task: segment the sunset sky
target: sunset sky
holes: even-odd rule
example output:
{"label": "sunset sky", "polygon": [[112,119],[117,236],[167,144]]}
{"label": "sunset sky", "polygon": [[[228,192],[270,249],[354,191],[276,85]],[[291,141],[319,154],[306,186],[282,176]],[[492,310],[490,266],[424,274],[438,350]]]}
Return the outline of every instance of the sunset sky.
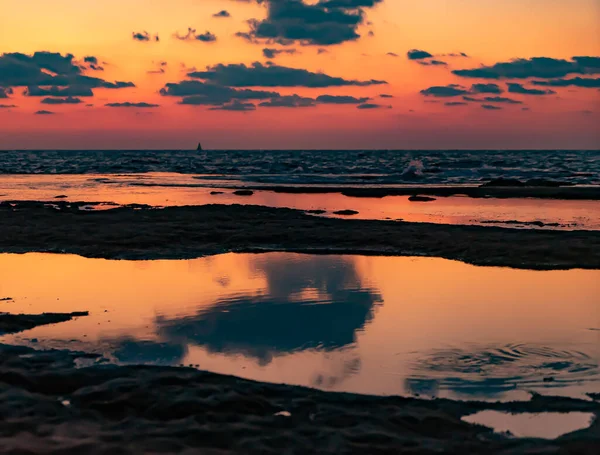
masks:
{"label": "sunset sky", "polygon": [[0,149],[188,149],[201,140],[205,148],[265,149],[334,148],[454,149],[459,148],[600,148],[600,0],[101,0],[0,0]]}

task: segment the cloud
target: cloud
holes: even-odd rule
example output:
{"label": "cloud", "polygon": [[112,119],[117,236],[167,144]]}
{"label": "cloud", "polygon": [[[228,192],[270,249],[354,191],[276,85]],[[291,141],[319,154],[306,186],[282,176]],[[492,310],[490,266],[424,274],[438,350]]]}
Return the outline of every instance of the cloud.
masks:
{"label": "cloud", "polygon": [[164,74],[166,70],[165,69],[167,66],[168,65],[166,61],[162,61],[158,63],[158,67],[156,69],[150,70],[147,71],[147,74]]}
{"label": "cloud", "polygon": [[447,63],[443,61],[432,59],[430,60],[419,60],[418,63],[424,66],[447,66]]}
{"label": "cloud", "polygon": [[269,59],[273,59],[277,57],[278,55],[285,54],[292,55],[297,53],[297,49],[283,49],[263,48],[262,52],[264,56],[265,57]]}
{"label": "cloud", "polygon": [[255,2],[267,6],[267,17],[263,20],[252,19],[248,21],[250,28],[249,32],[238,32],[238,36],[253,42],[262,41],[277,43],[287,45],[296,42],[306,45],[333,45],[359,39],[358,27],[364,23],[366,8],[372,8],[383,0],[321,0],[315,4],[307,4],[300,0],[255,0]]}
{"label": "cloud", "polygon": [[83,91],[83,89],[102,88],[123,88],[136,86],[131,82],[124,82],[120,81],[110,82],[100,78],[89,76],[82,74],[85,69],[75,61],[73,55],[39,51],[30,55],[19,53],[6,53],[0,55],[0,87],[29,87],[28,92],[35,92],[37,87],[47,91],[44,87],[76,87]]}
{"label": "cloud", "polygon": [[571,86],[583,88],[600,88],[600,78],[589,78],[575,77],[568,79],[553,79],[546,81],[532,81],[533,85],[543,86],[560,87],[566,87]]}
{"label": "cloud", "polygon": [[196,30],[192,28],[188,28],[187,34],[181,36],[178,32],[173,35],[176,39],[183,41],[198,41],[208,43],[212,43],[217,41],[217,36],[207,30],[205,33],[200,34],[196,34]]}
{"label": "cloud", "polygon": [[160,90],[160,94],[164,96],[170,96],[183,97],[179,104],[196,105],[219,105],[232,102],[234,100],[263,100],[280,97],[279,92],[247,89],[236,89],[215,84],[192,80],[176,83],[168,83]]}
{"label": "cloud", "polygon": [[409,60],[418,60],[425,59],[433,57],[433,55],[428,52],[421,50],[416,49],[412,49],[407,52],[407,56]]}
{"label": "cloud", "polygon": [[471,93],[486,93],[499,94],[503,93],[503,90],[500,86],[496,84],[491,83],[489,84],[473,84],[471,87]]}
{"label": "cloud", "polygon": [[156,42],[161,41],[157,33],[153,36],[152,36],[146,31],[142,31],[144,32],[132,32],[132,39],[141,42],[147,42],[154,41]]}
{"label": "cloud", "polygon": [[493,79],[501,79],[505,78],[510,79],[543,78],[558,78],[563,77],[569,74],[593,74],[600,73],[600,57],[573,57],[569,60],[557,59],[545,57],[535,57],[530,59],[516,59],[509,62],[502,62],[489,66],[482,66],[478,68],[458,70],[451,71],[456,75],[463,77],[467,77]]}
{"label": "cloud", "polygon": [[393,95],[389,94],[380,94],[379,97],[384,98],[393,98]]}
{"label": "cloud", "polygon": [[83,63],[88,63],[87,68],[97,71],[103,71],[104,69],[101,65],[100,67],[97,57],[93,56],[85,56],[83,60],[85,62]]}
{"label": "cloud", "polygon": [[0,104],[0,109],[7,109],[19,107],[17,105],[13,105],[13,104],[10,105]]}
{"label": "cloud", "polygon": [[35,112],[34,115],[54,115],[55,113],[51,111],[45,110],[39,110]]}
{"label": "cloud", "polygon": [[385,55],[393,57],[399,57],[398,54],[397,54],[393,52],[389,52]]}
{"label": "cloud", "polygon": [[59,105],[60,104],[78,104],[82,103],[82,100],[78,98],[74,97],[67,97],[65,98],[45,98],[40,102],[43,104]]}
{"label": "cloud", "polygon": [[519,104],[522,104],[522,101],[516,100],[510,98],[494,96],[492,97],[490,96],[482,98],[477,98],[469,96],[463,96],[463,100],[472,102],[493,103]]}
{"label": "cloud", "polygon": [[281,96],[277,98],[272,98],[271,100],[263,102],[258,105],[261,107],[287,107],[291,108],[306,107],[312,107],[316,106],[314,99],[310,98],[302,97],[298,95],[290,95],[288,96]]}
{"label": "cloud", "polygon": [[516,83],[507,83],[509,93],[513,93],[529,95],[544,95],[555,94],[556,92],[552,90],[546,90],[526,88],[522,84]]}
{"label": "cloud", "polygon": [[188,73],[189,77],[206,80],[225,86],[240,87],[296,87],[300,86],[318,88],[334,86],[365,86],[387,84],[387,82],[378,80],[363,81],[353,80],[347,80],[340,77],[333,77],[323,73],[316,73],[303,69],[292,68],[276,65],[266,65],[256,62],[249,66],[242,64],[219,64],[209,68],[205,71],[199,71]]}
{"label": "cloud", "polygon": [[362,98],[357,98],[352,96],[348,96],[340,95],[342,96],[326,95],[321,95],[317,97],[316,101],[323,104],[362,104],[368,101],[370,98],[366,97]]}
{"label": "cloud", "polygon": [[213,14],[213,17],[218,18],[227,18],[231,17],[231,14],[226,10],[221,10],[220,12]]}
{"label": "cloud", "polygon": [[152,104],[144,102],[116,102],[112,103],[108,103],[104,105],[108,107],[119,108],[155,108],[160,106],[157,104]]}
{"label": "cloud", "polygon": [[235,100],[233,102],[219,106],[213,107],[209,110],[215,110],[236,111],[243,112],[252,111],[256,110],[256,106],[251,103],[245,103]]}
{"label": "cloud", "polygon": [[30,86],[25,90],[25,95],[32,97],[41,97],[45,96],[62,97],[68,96],[83,97],[89,97],[93,96],[92,90],[88,87],[74,86],[60,87],[52,86],[47,88],[43,88],[36,86]]}
{"label": "cloud", "polygon": [[482,104],[484,105],[481,105],[481,108],[488,110],[501,110],[502,108],[498,106],[490,105],[486,104]]}
{"label": "cloud", "polygon": [[453,101],[451,102],[445,102],[444,105],[447,106],[461,106],[468,105],[468,103],[466,102]]}
{"label": "cloud", "polygon": [[393,106],[386,105],[382,105],[374,103],[362,103],[364,104],[359,104],[356,109],[365,110],[375,109],[386,108],[391,109],[392,107]]}
{"label": "cloud", "polygon": [[463,95],[470,93],[464,87],[454,84],[446,86],[433,86],[426,89],[420,91],[421,94],[425,96],[442,97],[451,97]]}
{"label": "cloud", "polygon": [[1,87],[0,88],[0,99],[7,99],[13,92],[12,88],[8,87],[7,88]]}

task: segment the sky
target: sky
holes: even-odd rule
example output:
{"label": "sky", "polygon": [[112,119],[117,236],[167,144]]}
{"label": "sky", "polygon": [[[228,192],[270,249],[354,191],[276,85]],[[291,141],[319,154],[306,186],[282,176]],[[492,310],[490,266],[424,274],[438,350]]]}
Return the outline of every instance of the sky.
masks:
{"label": "sky", "polygon": [[600,0],[102,0],[0,0],[0,145],[0,149],[193,149],[200,140],[207,149],[600,149]]}

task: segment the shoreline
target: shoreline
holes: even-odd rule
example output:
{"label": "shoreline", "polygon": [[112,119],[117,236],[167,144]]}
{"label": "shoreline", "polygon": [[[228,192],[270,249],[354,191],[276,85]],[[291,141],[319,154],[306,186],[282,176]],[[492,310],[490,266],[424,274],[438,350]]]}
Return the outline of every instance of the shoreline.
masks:
{"label": "shoreline", "polygon": [[[527,186],[519,187],[497,186],[411,186],[386,188],[317,186],[253,185],[239,185],[226,188],[237,190],[268,191],[287,194],[326,194],[339,193],[347,197],[362,198],[382,198],[390,196],[435,196],[439,197],[464,196],[477,199],[482,198],[513,199],[518,198],[524,198],[570,200],[600,200],[600,186],[571,186],[543,187]],[[157,186],[154,184],[136,183],[136,186]]]}
{"label": "shoreline", "polygon": [[[11,453],[16,450],[44,453],[69,450],[73,453],[110,453],[118,448],[120,453],[145,453],[152,451],[179,453],[203,449],[212,454],[263,453],[279,453],[286,448],[311,453],[388,453],[404,451],[418,455],[442,451],[456,453],[569,453],[594,454],[600,446],[600,402],[570,398],[534,395],[530,401],[494,403],[440,399],[428,400],[396,396],[375,396],[330,392],[289,385],[264,383],[182,367],[167,367],[105,364],[99,356],[64,350],[39,351],[26,347],[0,344],[0,413],[4,418],[0,439],[0,453]],[[494,432],[489,428],[464,422],[461,417],[483,410],[492,410],[513,413],[568,412],[588,412],[596,416],[590,427],[566,434],[556,439],[515,438]],[[89,366],[77,367],[82,361]]]}
{"label": "shoreline", "polygon": [[[452,225],[327,218],[309,215],[299,210],[247,205],[178,206],[155,209],[145,206],[126,206],[107,210],[86,212],[78,210],[75,203],[55,202],[28,201],[0,203],[0,214],[4,222],[0,225],[0,252],[11,253],[42,252],[78,254],[87,257],[114,259],[186,259],[228,252],[256,252],[279,251],[319,254],[347,254],[439,257],[482,266],[502,266],[533,270],[600,269],[600,231],[577,231],[524,230],[487,226]],[[56,208],[44,206],[52,203]]]}

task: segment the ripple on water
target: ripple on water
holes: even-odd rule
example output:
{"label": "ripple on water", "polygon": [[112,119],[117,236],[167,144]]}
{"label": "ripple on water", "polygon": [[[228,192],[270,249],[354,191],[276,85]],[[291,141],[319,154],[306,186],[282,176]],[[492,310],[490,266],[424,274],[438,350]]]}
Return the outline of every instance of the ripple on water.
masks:
{"label": "ripple on water", "polygon": [[598,363],[585,353],[574,350],[561,350],[539,345],[521,344],[509,344],[498,347],[452,348],[436,350],[419,358],[413,365],[413,375],[406,381],[406,388],[413,393],[426,393],[443,389],[466,395],[493,394],[500,394],[509,390],[542,387],[561,387],[600,380]]}

